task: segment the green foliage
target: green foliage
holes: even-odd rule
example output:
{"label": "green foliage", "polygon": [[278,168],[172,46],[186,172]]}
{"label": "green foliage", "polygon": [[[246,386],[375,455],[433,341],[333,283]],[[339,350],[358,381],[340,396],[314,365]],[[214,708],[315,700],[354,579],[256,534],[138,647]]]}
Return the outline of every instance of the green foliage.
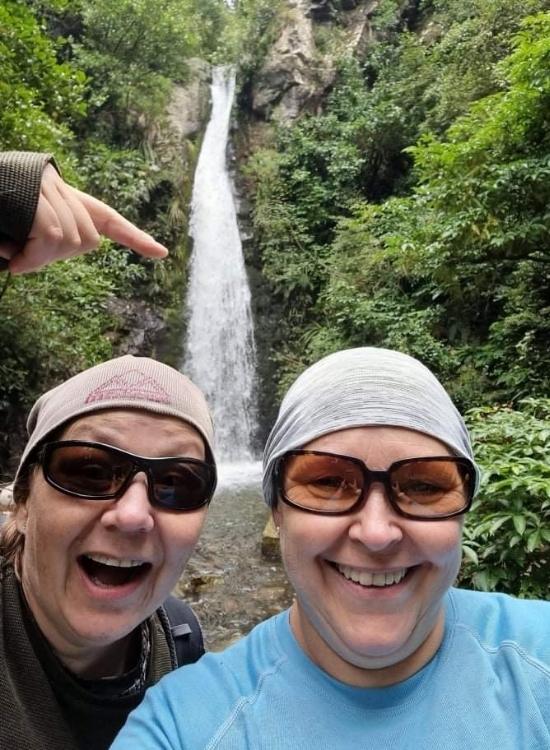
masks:
{"label": "green foliage", "polygon": [[[427,211],[425,229],[411,240],[416,243],[417,260],[448,299],[449,311],[456,322],[477,332],[484,344],[484,366],[504,398],[516,398],[527,393],[544,395],[548,390],[548,297],[549,284],[548,255],[544,250],[550,238],[550,138],[548,132],[547,114],[550,104],[550,14],[541,14],[528,19],[517,38],[515,50],[499,68],[509,84],[505,90],[479,101],[449,129],[445,142],[426,138],[412,151],[421,187],[417,192],[418,199]],[[508,363],[514,372],[506,372]]]}
{"label": "green foliage", "polygon": [[82,17],[85,33],[84,41],[87,48],[100,50],[105,58],[115,63],[116,67],[112,72],[113,76],[119,75],[125,68],[130,79],[140,70],[154,71],[170,77],[175,80],[183,80],[186,72],[185,63],[191,52],[195,52],[198,45],[197,31],[188,21],[189,3],[184,0],[165,0],[161,3],[150,0],[97,0],[82,6]]}
{"label": "green foliage", "polygon": [[219,41],[215,57],[216,62],[231,63],[239,66],[239,76],[241,85],[245,87],[250,76],[260,67],[269,48],[275,39],[281,25],[285,5],[284,0],[238,0],[235,9],[227,15],[224,29]]}
{"label": "green foliage", "polygon": [[85,89],[85,75],[69,63],[59,62],[57,58],[57,42],[46,36],[38,20],[24,3],[13,0],[7,0],[0,5],[0,147],[4,149],[53,150],[59,154],[71,147],[72,136],[71,125],[81,120],[86,111],[83,96]]}
{"label": "green foliage", "polygon": [[106,274],[100,274],[97,267],[85,257],[49,266],[40,273],[13,278],[2,300],[2,360],[0,364],[0,407],[27,407],[41,391],[58,381],[110,355],[112,347],[104,335],[110,321],[105,308],[106,301],[116,287]]}
{"label": "green foliage", "polygon": [[149,201],[151,191],[160,179],[160,169],[139,151],[134,149],[118,149],[97,141],[88,140],[81,156],[81,173],[89,190],[95,195],[101,196],[104,201],[116,207],[118,211],[133,222],[138,221],[141,207]]}
{"label": "green foliage", "polygon": [[[528,395],[546,395],[549,384],[549,276],[548,269],[550,157],[547,115],[549,108],[549,14],[540,14],[524,19],[520,33],[499,46],[513,52],[493,67],[485,83],[498,80],[500,89],[470,104],[467,91],[463,114],[455,119],[443,138],[428,133],[406,151],[415,162],[409,185],[395,176],[407,173],[406,160],[399,153],[405,143],[425,126],[426,102],[415,110],[403,87],[406,79],[418,82],[413,96],[427,90],[430,78],[425,60],[433,54],[409,33],[402,33],[398,47],[389,45],[381,56],[376,49],[369,64],[376,58],[374,86],[368,88],[357,64],[342,63],[338,82],[321,117],[306,117],[279,135],[276,150],[252,160],[256,194],[254,219],[262,249],[264,271],[277,295],[287,300],[285,318],[292,320],[281,357],[283,379],[308,363],[342,345],[377,344],[397,348],[419,357],[435,370],[462,408],[494,400],[516,400]],[[469,40],[481,34],[480,20],[468,15],[460,20],[458,7],[452,29],[459,24]],[[488,3],[481,17],[493,34],[497,16],[494,3]],[[389,190],[409,194],[373,204]],[[405,109],[412,114],[406,126]]]}
{"label": "green foliage", "polygon": [[91,79],[90,107],[96,133],[103,140],[112,139],[118,144],[139,146],[156,122],[162,118],[170,93],[171,81],[185,81],[187,76],[187,59],[199,53],[201,46],[201,24],[204,20],[204,11],[194,12],[201,7],[195,0],[167,0],[160,4],[151,0],[98,0],[93,3],[82,4],[80,12],[81,30],[73,50],[77,61]]}
{"label": "green foliage", "polygon": [[511,52],[514,35],[518,30],[522,19],[543,9],[547,3],[536,0],[510,0],[506,3],[496,0],[431,0],[425,4],[431,9],[430,23],[426,31],[429,40],[430,32],[435,35],[437,41],[426,46],[426,67],[439,73],[430,77],[423,97],[428,104],[426,120],[423,129],[441,133],[458,117],[465,113],[469,104],[501,89],[503,82],[496,64]]}
{"label": "green foliage", "polygon": [[0,339],[3,345],[0,366],[0,417],[7,437],[0,449],[9,451],[23,412],[39,393],[69,375],[112,354],[111,340],[116,337],[117,321],[108,313],[112,298],[138,298],[160,311],[182,294],[185,258],[185,205],[177,211],[173,207],[185,199],[189,165],[159,166],[165,162],[154,152],[173,80],[185,81],[189,56],[211,54],[218,42],[227,11],[223,0],[168,0],[159,4],[148,0],[82,2],[78,0],[6,0],[0,6],[0,148],[53,152],[65,178],[109,203],[173,249],[163,269],[105,242],[102,250],[86,257],[56,264],[39,273],[12,279],[0,301]]}
{"label": "green foliage", "polygon": [[467,516],[464,537],[465,562],[461,574],[461,585],[486,590],[498,590],[523,597],[548,598],[548,566],[550,562],[550,467],[548,460],[550,449],[550,399],[530,399],[521,400],[518,411],[507,407],[484,407],[470,412],[467,416],[473,439],[475,455],[482,472],[480,489],[471,511]]}

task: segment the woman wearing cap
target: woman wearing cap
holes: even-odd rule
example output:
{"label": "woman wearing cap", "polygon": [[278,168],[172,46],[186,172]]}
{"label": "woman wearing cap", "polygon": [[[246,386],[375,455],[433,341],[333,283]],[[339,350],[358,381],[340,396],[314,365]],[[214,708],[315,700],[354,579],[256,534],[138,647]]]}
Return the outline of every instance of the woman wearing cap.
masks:
{"label": "woman wearing cap", "polygon": [[212,424],[203,395],[183,374],[151,359],[126,356],[90,368],[43,395],[35,404],[28,419],[29,438],[15,478],[13,518],[0,528],[0,747],[12,750],[106,749],[131,709],[139,703],[147,687],[176,666],[196,660],[204,651],[198,626],[190,607],[167,599],[197,541],[217,479],[211,450]]}
{"label": "woman wearing cap", "polygon": [[501,750],[537,750],[550,747],[550,603],[520,601],[504,595],[465,591],[452,588],[460,565],[462,524],[476,489],[477,473],[465,424],[443,388],[430,371],[410,356],[382,349],[362,348],[336,353],[311,366],[293,385],[284,399],[264,454],[264,492],[280,531],[282,559],[297,596],[290,609],[259,625],[242,641],[221,654],[208,654],[197,664],[168,676],[149,691],[114,743],[113,750],[191,749],[318,750],[433,748],[445,749],[497,747]]}

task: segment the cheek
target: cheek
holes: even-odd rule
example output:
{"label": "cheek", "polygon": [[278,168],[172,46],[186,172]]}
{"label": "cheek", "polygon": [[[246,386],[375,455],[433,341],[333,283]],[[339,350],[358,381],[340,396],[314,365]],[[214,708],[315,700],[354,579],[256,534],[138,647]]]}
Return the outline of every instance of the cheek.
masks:
{"label": "cheek", "polygon": [[324,556],[331,547],[341,539],[342,531],[337,519],[311,515],[290,510],[280,518],[280,537],[281,555],[287,572],[301,575],[302,568],[306,570],[315,560],[319,556]]}
{"label": "cheek", "polygon": [[165,559],[173,569],[177,570],[178,575],[192,553],[197,543],[206,518],[206,509],[191,513],[172,516],[164,516],[160,522],[161,526],[160,530],[165,554]]}
{"label": "cheek", "polygon": [[439,543],[439,548],[442,555],[453,559],[460,558],[461,554],[462,530],[462,522],[456,522],[450,521],[449,526],[441,535]]}
{"label": "cheek", "polygon": [[449,521],[441,524],[435,524],[438,529],[427,529],[421,546],[424,552],[425,559],[432,563],[441,573],[446,582],[452,583],[458,572],[460,566],[462,554],[461,544],[462,536],[462,521]]}

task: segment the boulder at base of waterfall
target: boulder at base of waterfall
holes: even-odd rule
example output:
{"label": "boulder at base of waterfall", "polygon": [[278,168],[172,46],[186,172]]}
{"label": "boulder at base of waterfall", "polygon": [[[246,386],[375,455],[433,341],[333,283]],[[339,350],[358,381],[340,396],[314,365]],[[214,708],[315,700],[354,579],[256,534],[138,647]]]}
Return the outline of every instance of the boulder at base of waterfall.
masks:
{"label": "boulder at base of waterfall", "polygon": [[271,516],[270,515],[263,532],[261,546],[262,556],[267,559],[280,559],[279,535]]}

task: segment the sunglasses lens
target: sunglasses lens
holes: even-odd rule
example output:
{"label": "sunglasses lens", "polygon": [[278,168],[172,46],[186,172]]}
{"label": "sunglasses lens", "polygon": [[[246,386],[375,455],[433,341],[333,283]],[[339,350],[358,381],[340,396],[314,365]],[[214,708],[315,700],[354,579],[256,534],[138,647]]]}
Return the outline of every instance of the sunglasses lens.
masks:
{"label": "sunglasses lens", "polygon": [[466,460],[451,458],[419,458],[395,462],[387,471],[371,471],[361,463],[351,458],[326,453],[304,452],[289,452],[282,460],[278,472],[282,497],[290,504],[306,510],[323,514],[344,514],[356,508],[365,488],[365,481],[382,481],[390,495],[390,500],[395,509],[412,518],[424,519],[444,518],[466,511],[472,496],[474,477],[471,466]]}
{"label": "sunglasses lens", "polygon": [[51,480],[61,489],[67,492],[92,498],[97,498],[113,496],[120,488],[132,470],[132,463],[128,459],[104,448],[86,445],[57,446],[50,453],[46,464],[44,468],[47,476]]}
{"label": "sunglasses lens", "polygon": [[183,460],[172,460],[164,464],[152,467],[152,472],[154,479],[154,496],[157,504],[166,508],[176,510],[191,510],[201,507],[209,501],[213,492],[215,479],[213,468],[208,464]]}
{"label": "sunglasses lens", "polygon": [[360,467],[351,461],[337,456],[308,454],[289,454],[282,466],[283,485],[282,489],[285,497],[293,504],[302,508],[323,513],[339,513],[346,512],[354,505],[361,493],[363,484],[363,477]]}
{"label": "sunglasses lens", "polygon": [[129,479],[137,473],[147,471],[150,495],[153,503],[168,509],[186,511],[201,507],[209,501],[215,488],[216,478],[214,466],[194,459],[176,458],[149,458],[128,456],[118,449],[90,443],[68,444],[61,443],[49,445],[44,455],[43,465],[46,479],[58,489],[68,494],[89,499],[99,499],[116,498],[123,492]]}
{"label": "sunglasses lens", "polygon": [[431,460],[412,460],[391,468],[390,473],[390,482],[395,503],[403,512],[416,517],[432,517],[445,516],[460,512],[467,506],[470,494],[470,474],[464,465],[457,461],[441,459]]}

